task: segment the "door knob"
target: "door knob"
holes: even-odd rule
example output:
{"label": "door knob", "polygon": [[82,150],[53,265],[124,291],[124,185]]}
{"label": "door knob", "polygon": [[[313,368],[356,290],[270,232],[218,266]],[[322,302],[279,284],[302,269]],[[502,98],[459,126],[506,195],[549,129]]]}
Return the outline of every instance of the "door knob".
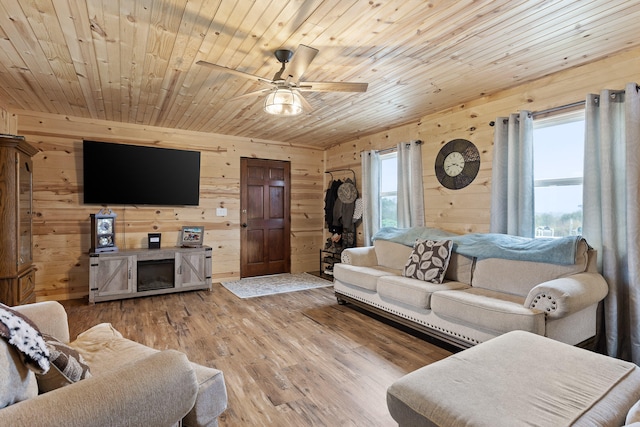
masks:
{"label": "door knob", "polygon": [[244,228],[248,227],[248,224],[247,223],[243,223],[240,225]]}

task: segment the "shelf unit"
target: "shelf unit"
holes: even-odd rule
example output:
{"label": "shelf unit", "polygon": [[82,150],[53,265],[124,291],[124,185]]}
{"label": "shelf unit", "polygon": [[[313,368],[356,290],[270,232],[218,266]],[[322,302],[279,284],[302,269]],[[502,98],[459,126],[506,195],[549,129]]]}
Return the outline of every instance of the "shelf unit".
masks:
{"label": "shelf unit", "polygon": [[337,252],[333,250],[321,249],[320,252],[320,258],[319,262],[320,270],[320,276],[324,278],[331,279],[333,278],[333,267],[336,263],[340,263],[341,259],[341,251]]}
{"label": "shelf unit", "polygon": [[212,251],[210,247],[203,246],[199,248],[187,248],[183,247],[154,249],[123,250],[116,252],[90,253],[89,290],[89,299],[90,303],[112,300],[204,289],[212,290]]}
{"label": "shelf unit", "polygon": [[38,150],[26,142],[22,136],[0,135],[0,228],[2,235],[2,240],[0,244],[0,302],[10,306],[32,303],[36,301],[35,287],[35,267],[33,261],[32,227],[33,203],[32,197],[33,189],[33,179],[32,156],[36,154]]}

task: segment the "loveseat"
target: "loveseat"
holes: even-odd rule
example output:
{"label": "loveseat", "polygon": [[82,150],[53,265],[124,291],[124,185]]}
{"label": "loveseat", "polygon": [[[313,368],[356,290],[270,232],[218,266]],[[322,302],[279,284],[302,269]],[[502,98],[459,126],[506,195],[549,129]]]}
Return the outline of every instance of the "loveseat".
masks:
{"label": "loveseat", "polygon": [[[63,306],[56,302],[41,302],[22,306],[8,308],[22,315],[32,322],[48,343],[55,342],[62,347],[68,347],[70,361],[61,376],[52,363],[46,375],[37,375],[24,364],[25,360],[33,365],[33,359],[24,357],[8,340],[0,338],[0,425],[23,426],[118,426],[130,425],[169,426],[179,424],[186,426],[217,426],[219,415],[226,409],[227,397],[223,373],[217,369],[206,367],[190,362],[184,353],[173,350],[159,351],[126,339],[108,323],[98,324],[81,334],[71,343],[66,313]],[[88,374],[84,378],[52,390],[49,375],[55,372],[57,376],[53,384],[68,383],[67,379],[76,375],[84,364],[88,366]],[[81,356],[74,359],[74,350]]]}
{"label": "loveseat", "polygon": [[[339,303],[350,303],[430,335],[461,348],[470,347],[512,330],[524,330],[569,344],[586,346],[592,344],[596,331],[596,315],[598,304],[608,294],[608,285],[596,268],[596,252],[579,236],[557,239],[531,239],[495,234],[476,234],[460,235],[426,227],[409,229],[383,229],[375,235],[373,246],[344,249],[340,263],[334,266],[334,291]],[[423,256],[414,252],[415,241],[436,244],[450,241],[449,259],[443,260],[441,283],[428,277],[406,277],[410,257]],[[436,245],[439,252],[443,247]]]}

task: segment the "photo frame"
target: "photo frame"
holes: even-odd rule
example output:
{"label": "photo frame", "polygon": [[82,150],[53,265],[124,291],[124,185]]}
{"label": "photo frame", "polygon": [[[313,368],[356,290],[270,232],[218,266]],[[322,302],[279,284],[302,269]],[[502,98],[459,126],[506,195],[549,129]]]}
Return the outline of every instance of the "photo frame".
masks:
{"label": "photo frame", "polygon": [[204,234],[204,226],[183,226],[182,229],[181,242],[181,246],[186,247],[201,247],[203,242]]}

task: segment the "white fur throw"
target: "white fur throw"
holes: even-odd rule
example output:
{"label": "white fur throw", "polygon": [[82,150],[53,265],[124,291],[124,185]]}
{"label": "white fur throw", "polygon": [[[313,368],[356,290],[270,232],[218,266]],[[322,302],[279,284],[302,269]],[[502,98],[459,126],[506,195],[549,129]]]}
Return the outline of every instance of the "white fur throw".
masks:
{"label": "white fur throw", "polygon": [[35,325],[26,317],[3,304],[0,304],[0,336],[19,351],[26,366],[33,371],[40,374],[46,373],[50,369],[49,351],[41,334]]}

